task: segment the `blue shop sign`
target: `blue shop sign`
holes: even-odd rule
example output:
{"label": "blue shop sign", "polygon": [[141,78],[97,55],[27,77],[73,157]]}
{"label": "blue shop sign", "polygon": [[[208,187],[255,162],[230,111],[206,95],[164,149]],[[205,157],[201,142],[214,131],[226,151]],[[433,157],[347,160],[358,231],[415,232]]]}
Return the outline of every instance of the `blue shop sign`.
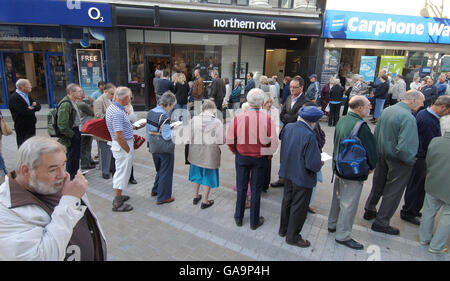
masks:
{"label": "blue shop sign", "polygon": [[111,14],[111,8],[110,4],[103,4],[97,3],[67,0],[0,0],[0,23],[21,24],[46,24],[65,25],[78,26],[101,27],[112,27]]}
{"label": "blue shop sign", "polygon": [[414,42],[429,43],[450,44],[450,19],[425,17],[384,14],[374,13],[327,10],[325,16],[322,36],[325,38],[346,39],[374,40],[385,41],[395,41]]}

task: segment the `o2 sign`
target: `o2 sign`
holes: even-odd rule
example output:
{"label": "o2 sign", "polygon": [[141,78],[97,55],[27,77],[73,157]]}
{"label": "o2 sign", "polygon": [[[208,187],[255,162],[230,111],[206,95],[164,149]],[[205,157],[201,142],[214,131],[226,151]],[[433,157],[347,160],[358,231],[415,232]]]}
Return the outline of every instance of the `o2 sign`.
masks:
{"label": "o2 sign", "polygon": [[101,15],[101,13],[99,9],[95,7],[91,7],[90,9],[89,7],[88,14],[89,18],[95,21],[97,21],[97,20],[102,23],[104,22],[104,18]]}

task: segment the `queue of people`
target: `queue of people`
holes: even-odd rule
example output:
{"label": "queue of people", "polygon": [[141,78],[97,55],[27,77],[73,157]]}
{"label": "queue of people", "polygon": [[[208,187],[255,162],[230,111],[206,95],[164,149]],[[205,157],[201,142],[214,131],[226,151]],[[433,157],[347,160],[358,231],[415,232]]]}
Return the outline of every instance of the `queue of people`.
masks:
{"label": "queue of people", "polygon": [[[156,205],[174,203],[173,183],[176,130],[186,126],[191,132],[187,135],[189,171],[188,180],[193,183],[193,204],[205,209],[212,207],[215,200],[210,198],[210,190],[219,187],[219,172],[221,156],[221,145],[225,144],[234,155],[236,174],[236,200],[234,218],[236,226],[243,227],[248,191],[250,187],[250,229],[255,230],[264,224],[265,218],[260,215],[261,193],[268,190],[273,156],[280,146],[279,180],[269,185],[284,188],[278,234],[290,245],[306,248],[312,244],[301,233],[308,212],[312,212],[311,201],[317,182],[321,180],[322,159],[320,154],[326,138],[318,123],[324,114],[323,101],[329,99],[331,125],[335,127],[332,169],[335,176],[331,206],[328,218],[328,231],[335,234],[335,242],[360,251],[364,246],[352,238],[351,233],[364,181],[373,173],[372,189],[365,205],[364,219],[373,221],[371,230],[391,235],[398,235],[400,230],[389,224],[405,192],[405,203],[401,212],[402,219],[420,226],[419,240],[432,253],[448,253],[446,243],[450,230],[448,226],[449,209],[448,186],[444,185],[448,159],[447,150],[450,128],[450,96],[444,95],[436,97],[429,92],[436,88],[430,81],[419,90],[403,91],[403,84],[394,98],[395,103],[385,109],[378,109],[374,134],[363,118],[368,118],[372,105],[365,93],[359,77],[355,77],[355,85],[359,90],[349,91],[348,114],[339,119],[340,103],[334,106],[332,102],[341,100],[345,92],[338,79],[331,79],[327,89],[321,91],[316,83],[317,75],[310,75],[311,84],[305,92],[305,82],[301,76],[285,77],[289,92],[276,88],[279,95],[271,89],[272,82],[264,76],[260,87],[242,88],[238,80],[233,87],[215,71],[212,98],[203,99],[203,86],[198,72],[190,90],[187,82],[180,73],[174,82],[163,72],[164,83],[158,83],[158,105],[147,113],[146,123],[136,126],[132,124],[136,119],[131,108],[132,92],[129,88],[106,84],[102,95],[95,100],[92,111],[76,105],[85,98],[83,91],[78,84],[68,84],[67,95],[58,106],[58,126],[62,134],[57,141],[50,138],[31,136],[20,145],[16,165],[0,188],[0,259],[57,260],[106,260],[106,245],[104,235],[86,196],[87,181],[79,169],[82,142],[79,128],[83,118],[104,118],[112,142],[98,138],[103,177],[108,178],[114,165],[112,185],[113,193],[112,212],[127,212],[133,210],[125,191],[132,178],[134,151],[134,131],[146,127],[146,137],[156,172],[151,195],[156,197]],[[194,101],[201,102],[201,112],[185,123],[172,122],[171,114],[176,107],[183,110],[190,91]],[[348,138],[355,140],[364,159],[348,171],[342,167],[341,157],[346,157],[342,147],[349,144]],[[226,97],[237,110],[225,133],[219,113]],[[376,90],[378,99],[386,99],[387,73],[381,73]],[[239,110],[237,97],[242,91],[248,110]],[[436,215],[441,208],[442,212],[435,234],[433,228]],[[29,99],[29,111],[37,110],[37,105]],[[275,99],[280,100],[281,112],[273,107]],[[83,159],[82,165],[91,165],[90,157]],[[27,92],[27,85],[20,84],[21,89]],[[39,223],[35,224],[36,214],[40,216]],[[421,109],[429,101],[431,106]],[[93,142],[88,139],[83,146]],[[12,244],[10,237],[17,237]]]}

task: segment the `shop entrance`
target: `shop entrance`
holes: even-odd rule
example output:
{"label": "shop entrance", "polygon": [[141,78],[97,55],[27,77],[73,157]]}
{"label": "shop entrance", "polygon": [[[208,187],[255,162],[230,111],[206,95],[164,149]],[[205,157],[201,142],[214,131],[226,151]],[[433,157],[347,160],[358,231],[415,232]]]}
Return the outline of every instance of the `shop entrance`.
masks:
{"label": "shop entrance", "polygon": [[36,101],[42,104],[47,104],[51,107],[61,99],[65,94],[65,85],[66,81],[63,57],[63,53],[55,53],[35,51],[2,51],[0,54],[0,89],[1,93],[0,98],[0,108],[5,109],[7,105],[10,96],[15,90],[16,81],[22,78],[29,80],[33,88],[30,96]]}
{"label": "shop entrance", "polygon": [[164,71],[165,70],[169,71],[169,77],[171,80],[172,74],[172,60],[170,55],[165,55],[152,54],[144,56],[144,71],[145,75],[144,76],[145,88],[143,89],[146,94],[141,96],[140,99],[142,100],[141,102],[135,101],[136,104],[143,103],[145,102],[146,110],[153,108],[157,105],[156,98],[156,94],[154,88],[153,80],[155,77],[155,71],[158,70]]}

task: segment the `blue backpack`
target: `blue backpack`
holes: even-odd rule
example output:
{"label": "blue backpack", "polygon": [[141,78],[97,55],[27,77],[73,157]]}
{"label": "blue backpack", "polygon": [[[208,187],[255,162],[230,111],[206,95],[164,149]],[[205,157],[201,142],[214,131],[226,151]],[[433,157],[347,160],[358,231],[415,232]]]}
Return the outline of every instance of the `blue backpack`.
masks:
{"label": "blue backpack", "polygon": [[355,180],[364,177],[368,176],[369,172],[369,166],[367,162],[367,157],[365,148],[362,146],[361,141],[358,137],[358,133],[362,125],[366,122],[361,120],[355,124],[353,129],[348,137],[341,140],[339,144],[338,151],[335,161],[337,171],[339,176],[345,179]]}

